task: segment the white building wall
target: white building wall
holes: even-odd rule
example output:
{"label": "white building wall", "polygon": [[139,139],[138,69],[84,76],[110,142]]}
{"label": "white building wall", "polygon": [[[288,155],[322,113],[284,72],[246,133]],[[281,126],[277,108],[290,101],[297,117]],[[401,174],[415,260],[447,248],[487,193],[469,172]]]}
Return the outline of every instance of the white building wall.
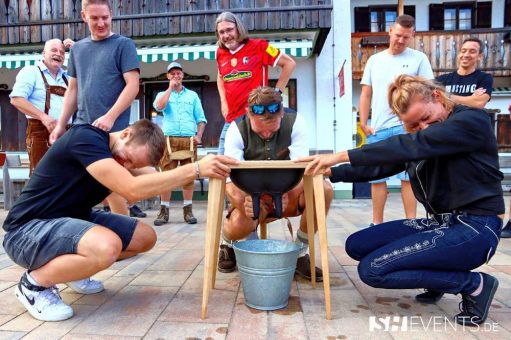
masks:
{"label": "white building wall", "polygon": [[[333,0],[332,26],[321,53],[316,59],[315,63],[316,75],[315,81],[316,113],[316,140],[311,141],[317,150],[331,150],[335,152],[352,148],[353,144],[352,136],[353,132],[351,67],[351,31],[345,28],[351,27],[350,1],[346,0]],[[340,193],[337,197],[351,197],[351,183],[338,183],[333,186]],[[345,80],[345,93],[344,97],[339,97],[339,85],[338,74],[344,61],[346,61],[344,68]]]}

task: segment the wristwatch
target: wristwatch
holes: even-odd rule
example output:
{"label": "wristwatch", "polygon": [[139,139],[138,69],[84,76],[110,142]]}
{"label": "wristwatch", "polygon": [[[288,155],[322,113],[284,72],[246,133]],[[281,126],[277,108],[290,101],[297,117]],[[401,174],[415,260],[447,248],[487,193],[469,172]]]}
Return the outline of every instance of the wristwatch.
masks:
{"label": "wristwatch", "polygon": [[282,90],[280,88],[276,87],[275,88],[275,92],[276,92],[282,95]]}

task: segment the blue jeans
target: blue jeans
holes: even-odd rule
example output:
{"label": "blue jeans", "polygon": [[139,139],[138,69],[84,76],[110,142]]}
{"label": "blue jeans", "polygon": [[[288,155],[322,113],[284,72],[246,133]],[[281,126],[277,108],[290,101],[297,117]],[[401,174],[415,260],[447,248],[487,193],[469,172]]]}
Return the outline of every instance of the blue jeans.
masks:
{"label": "blue jeans", "polygon": [[359,261],[358,272],[361,280],[370,286],[378,288],[399,289],[424,288],[446,293],[459,294],[469,294],[476,290],[480,282],[480,274],[470,272],[488,261],[494,254],[499,241],[502,221],[497,215],[485,216],[462,214],[441,214],[429,219],[416,219],[391,221],[359,231],[349,236],[346,242],[346,251],[350,257]]}
{"label": "blue jeans", "polygon": [[[374,135],[368,135],[366,138],[366,144],[375,143],[389,138],[396,135],[405,134],[406,132],[401,124],[397,126],[394,126],[389,128],[383,129],[376,131]],[[395,175],[398,180],[405,181],[409,181],[408,175],[406,170]],[[388,181],[389,177],[383,178],[372,181],[369,181],[369,183],[382,183]]]}
{"label": "blue jeans", "polygon": [[229,123],[225,122],[219,139],[219,145],[217,154],[222,155],[224,154],[225,150],[224,146],[225,144],[225,139],[226,133],[231,123]]}

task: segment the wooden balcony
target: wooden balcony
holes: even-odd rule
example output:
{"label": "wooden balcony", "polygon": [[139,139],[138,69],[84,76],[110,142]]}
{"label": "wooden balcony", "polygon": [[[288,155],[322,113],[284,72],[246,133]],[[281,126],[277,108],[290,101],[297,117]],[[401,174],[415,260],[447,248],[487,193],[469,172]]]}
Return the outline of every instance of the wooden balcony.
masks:
{"label": "wooden balcony", "polygon": [[[329,30],[331,22],[332,0],[189,0],[173,1],[145,0],[113,0],[113,31],[133,38],[144,37],[196,35],[211,35],[214,31],[214,23],[218,14],[227,10],[238,14],[249,31],[285,30]],[[87,26],[80,17],[81,1],[53,0],[39,1],[25,0],[11,1],[0,1],[0,47],[22,44],[39,44],[51,38],[70,38],[80,40],[89,34]]]}
{"label": "wooden balcony", "polygon": [[[427,56],[436,75],[447,72],[453,71],[457,69],[457,58],[463,40],[469,37],[478,37],[483,43],[483,59],[480,63],[479,68],[491,74],[495,77],[509,76],[511,72],[510,28],[505,29],[495,29],[464,31],[445,31],[417,32],[410,47],[418,50],[424,52]],[[352,67],[353,79],[361,79],[366,62],[371,55],[388,48],[388,33],[352,33]]]}

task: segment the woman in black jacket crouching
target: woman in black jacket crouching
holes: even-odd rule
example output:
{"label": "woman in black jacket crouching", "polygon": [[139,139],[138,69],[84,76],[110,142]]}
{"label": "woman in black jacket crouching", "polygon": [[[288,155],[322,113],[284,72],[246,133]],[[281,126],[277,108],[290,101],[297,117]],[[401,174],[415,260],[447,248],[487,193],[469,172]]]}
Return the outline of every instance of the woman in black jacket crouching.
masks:
{"label": "woman in black jacket crouching", "polygon": [[426,288],[426,292],[417,296],[417,300],[430,303],[438,301],[444,293],[462,294],[461,312],[455,316],[456,322],[464,325],[475,326],[484,322],[498,285],[497,279],[485,273],[470,271],[485,263],[493,256],[498,245],[502,222],[498,215],[504,213],[505,209],[501,186],[502,174],[499,170],[497,144],[489,118],[484,111],[455,104],[447,97],[443,88],[430,80],[401,74],[390,86],[388,96],[390,107],[400,118],[409,134],[395,136],[381,142],[334,154],[311,156],[297,161],[311,161],[305,171],[309,174],[325,173],[334,182],[356,182],[372,180],[407,171],[416,199],[423,204],[428,214],[426,218],[390,221],[354,233],[346,240],[346,252],[359,262],[358,270],[361,280],[372,287],[394,289]]}

